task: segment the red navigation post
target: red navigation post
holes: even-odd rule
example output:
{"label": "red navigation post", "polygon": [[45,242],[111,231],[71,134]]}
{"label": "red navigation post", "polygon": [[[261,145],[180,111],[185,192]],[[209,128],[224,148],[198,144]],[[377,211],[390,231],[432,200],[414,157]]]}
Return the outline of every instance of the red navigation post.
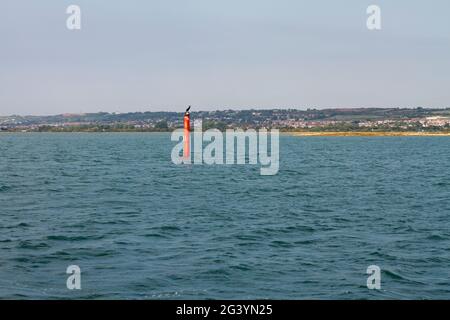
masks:
{"label": "red navigation post", "polygon": [[185,159],[189,159],[190,157],[190,115],[189,111],[191,107],[190,105],[186,110],[184,117],[184,138],[183,155]]}

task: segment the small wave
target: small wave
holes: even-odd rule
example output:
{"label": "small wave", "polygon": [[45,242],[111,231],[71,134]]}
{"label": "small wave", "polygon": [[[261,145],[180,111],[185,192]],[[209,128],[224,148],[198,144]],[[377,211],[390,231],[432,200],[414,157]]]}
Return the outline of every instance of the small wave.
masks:
{"label": "small wave", "polygon": [[156,233],[151,233],[143,235],[144,237],[149,238],[168,238],[165,235]]}
{"label": "small wave", "polygon": [[75,236],[55,235],[49,235],[51,236],[47,236],[47,240],[67,241],[74,241],[93,240],[99,240],[104,238],[104,236],[103,235],[89,236]]}
{"label": "small wave", "polygon": [[447,238],[439,234],[434,233],[434,234],[429,235],[425,238],[428,240],[447,240]]}
{"label": "small wave", "polygon": [[295,240],[294,245],[305,245],[312,244],[316,242],[317,242],[317,240],[311,239],[309,240],[304,240],[296,241]]}
{"label": "small wave", "polygon": [[293,245],[292,243],[280,240],[275,240],[270,243],[270,246],[274,247],[285,248],[289,248],[293,247]]}
{"label": "small wave", "polygon": [[383,274],[392,279],[395,280],[403,281],[408,282],[412,284],[419,285],[424,285],[425,283],[423,282],[411,279],[398,273],[388,269],[383,269],[382,272]]}
{"label": "small wave", "polygon": [[22,228],[30,227],[31,226],[27,223],[23,222],[20,223],[11,225],[3,227],[0,227],[1,228],[9,229]]}
{"label": "small wave", "polygon": [[0,185],[0,192],[4,192],[9,190],[13,188],[12,187],[4,185]]}
{"label": "small wave", "polygon": [[14,227],[30,227],[30,225],[28,223],[22,222],[18,224]]}
{"label": "small wave", "polygon": [[406,278],[399,274],[393,271],[387,270],[383,270],[383,273],[390,278],[398,280],[407,280]]}
{"label": "small wave", "polygon": [[371,252],[370,255],[375,257],[390,260],[397,260],[397,257],[379,249],[379,250]]}
{"label": "small wave", "polygon": [[95,252],[91,252],[91,255],[95,257],[101,257],[110,256],[114,256],[118,253],[116,251],[112,250],[102,250],[100,251]]}
{"label": "small wave", "polygon": [[37,249],[48,248],[49,246],[47,243],[41,242],[23,241],[20,241],[17,247],[20,249]]}
{"label": "small wave", "polygon": [[27,263],[31,261],[29,258],[25,257],[16,257],[12,259],[13,261],[21,263]]}
{"label": "small wave", "polygon": [[316,231],[316,229],[312,227],[303,225],[293,225],[295,226],[291,226],[276,228],[270,227],[262,229],[262,232],[270,234],[285,234],[293,232],[295,233],[298,232],[302,232],[311,233],[315,231]]}
{"label": "small wave", "polygon": [[167,226],[163,226],[159,228],[160,230],[165,231],[181,231],[181,228],[180,228],[176,226],[173,226],[169,225]]}
{"label": "small wave", "polygon": [[248,265],[246,264],[239,264],[237,265],[230,266],[230,269],[234,269],[242,271],[249,271],[253,269]]}
{"label": "small wave", "polygon": [[240,234],[242,235],[237,235],[235,238],[239,240],[246,241],[255,241],[259,240],[259,237],[252,235],[248,235]]}

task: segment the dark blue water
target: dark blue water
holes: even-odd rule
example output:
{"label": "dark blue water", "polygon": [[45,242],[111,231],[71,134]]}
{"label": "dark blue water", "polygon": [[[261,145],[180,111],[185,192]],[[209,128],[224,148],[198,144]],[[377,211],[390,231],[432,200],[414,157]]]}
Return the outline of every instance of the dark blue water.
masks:
{"label": "dark blue water", "polygon": [[[177,166],[171,163],[170,154],[173,144],[168,134],[78,134],[0,134],[0,298],[29,298],[198,299],[210,298],[375,299],[450,298],[450,137],[280,137],[280,170],[277,176],[259,176],[259,166]],[[82,272],[82,290],[66,289],[66,267],[73,264],[79,265]],[[368,290],[366,270],[371,263],[381,267],[381,291]]]}

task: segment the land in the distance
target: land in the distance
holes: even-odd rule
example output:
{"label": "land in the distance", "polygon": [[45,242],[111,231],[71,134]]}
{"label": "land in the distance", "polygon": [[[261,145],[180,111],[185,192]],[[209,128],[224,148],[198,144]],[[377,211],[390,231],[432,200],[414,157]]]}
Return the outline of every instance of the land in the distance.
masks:
{"label": "land in the distance", "polygon": [[[231,110],[209,111],[191,111],[191,120],[203,119],[203,129],[216,128],[220,130],[242,128],[240,129],[276,128],[284,132],[290,132],[295,134],[312,136],[317,135],[356,135],[361,136],[384,135],[450,135],[450,108],[442,109],[420,108],[350,108],[328,109],[305,109]],[[0,131],[9,132],[161,132],[170,131],[182,127],[183,112],[148,112],[114,113],[101,112],[81,114],[64,114],[49,116],[0,116]]]}
{"label": "land in the distance", "polygon": [[440,131],[436,132],[424,131],[417,132],[411,131],[349,131],[345,132],[341,131],[331,132],[326,131],[316,132],[307,131],[299,132],[288,132],[287,134],[295,136],[321,136],[325,137],[330,136],[359,136],[363,137],[380,136],[450,136],[450,132]]}

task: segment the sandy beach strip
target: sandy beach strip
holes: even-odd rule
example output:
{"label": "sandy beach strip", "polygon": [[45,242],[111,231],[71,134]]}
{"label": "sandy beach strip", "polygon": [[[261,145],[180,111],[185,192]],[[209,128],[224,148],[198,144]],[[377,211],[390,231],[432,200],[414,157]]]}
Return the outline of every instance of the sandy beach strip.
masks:
{"label": "sandy beach strip", "polygon": [[324,132],[283,132],[283,134],[293,136],[321,136],[325,137],[338,136],[355,136],[368,137],[391,136],[413,136],[411,137],[420,136],[450,136],[450,132],[328,132],[322,131]]}

